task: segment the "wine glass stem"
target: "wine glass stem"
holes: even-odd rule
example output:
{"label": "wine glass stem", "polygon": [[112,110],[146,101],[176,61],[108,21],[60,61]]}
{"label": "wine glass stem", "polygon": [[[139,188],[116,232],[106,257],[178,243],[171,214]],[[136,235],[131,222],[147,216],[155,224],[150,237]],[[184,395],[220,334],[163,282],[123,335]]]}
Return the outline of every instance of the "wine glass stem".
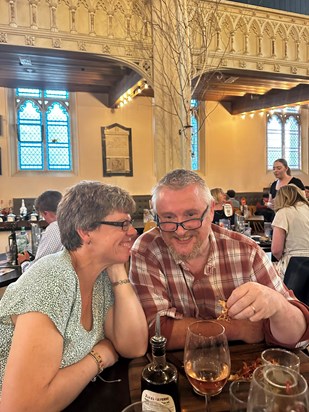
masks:
{"label": "wine glass stem", "polygon": [[210,412],[210,396],[206,395],[205,396],[205,412]]}

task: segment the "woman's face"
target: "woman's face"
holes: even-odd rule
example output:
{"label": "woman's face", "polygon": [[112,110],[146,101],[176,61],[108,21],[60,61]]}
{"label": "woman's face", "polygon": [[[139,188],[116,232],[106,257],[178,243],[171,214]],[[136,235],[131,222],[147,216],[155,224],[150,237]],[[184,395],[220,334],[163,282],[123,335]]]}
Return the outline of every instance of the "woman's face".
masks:
{"label": "woman's face", "polygon": [[218,204],[222,204],[226,202],[226,194],[222,191],[221,190],[218,194]]}
{"label": "woman's face", "polygon": [[[124,263],[128,261],[130,255],[130,251],[136,238],[137,232],[135,228],[129,224],[127,232],[121,228],[123,227],[103,224],[98,227],[98,228],[91,232],[91,246],[94,259],[98,259],[98,261],[102,261],[102,264],[107,265],[118,263]],[[110,222],[116,222],[131,221],[131,215],[122,212],[112,212],[101,221]]]}
{"label": "woman's face", "polygon": [[283,179],[287,174],[287,168],[280,162],[274,162],[273,167],[273,172],[276,178],[279,179]]}

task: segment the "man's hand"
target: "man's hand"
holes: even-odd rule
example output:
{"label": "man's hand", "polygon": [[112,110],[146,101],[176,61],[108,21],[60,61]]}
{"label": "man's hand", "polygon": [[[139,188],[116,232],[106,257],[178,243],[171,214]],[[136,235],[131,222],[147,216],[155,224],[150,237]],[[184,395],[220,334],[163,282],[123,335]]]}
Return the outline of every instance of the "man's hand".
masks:
{"label": "man's hand", "polygon": [[232,293],[227,301],[228,313],[232,319],[248,319],[253,322],[254,322],[270,318],[283,310],[287,303],[285,297],[278,292],[268,287],[255,282],[248,282],[237,287]]}
{"label": "man's hand", "polygon": [[18,264],[21,265],[21,263],[25,262],[26,261],[30,261],[30,256],[28,252],[26,251],[23,253],[19,253],[18,256]]}

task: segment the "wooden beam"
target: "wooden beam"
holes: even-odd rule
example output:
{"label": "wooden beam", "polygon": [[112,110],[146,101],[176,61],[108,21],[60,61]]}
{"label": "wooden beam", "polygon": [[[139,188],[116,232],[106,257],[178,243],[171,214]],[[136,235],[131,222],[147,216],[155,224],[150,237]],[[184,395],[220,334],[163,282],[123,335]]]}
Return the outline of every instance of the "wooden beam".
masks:
{"label": "wooden beam", "polygon": [[129,75],[125,75],[119,83],[114,87],[109,95],[109,107],[114,107],[117,101],[124,93],[135,85],[142,77],[136,72],[132,71]]}
{"label": "wooden beam", "polygon": [[235,115],[247,112],[256,111],[269,108],[295,104],[295,105],[304,102],[309,101],[309,85],[303,84],[297,86],[290,90],[274,90],[262,96],[254,95],[250,94],[243,97],[244,98],[239,98],[232,102],[231,108],[224,106],[232,115]]}

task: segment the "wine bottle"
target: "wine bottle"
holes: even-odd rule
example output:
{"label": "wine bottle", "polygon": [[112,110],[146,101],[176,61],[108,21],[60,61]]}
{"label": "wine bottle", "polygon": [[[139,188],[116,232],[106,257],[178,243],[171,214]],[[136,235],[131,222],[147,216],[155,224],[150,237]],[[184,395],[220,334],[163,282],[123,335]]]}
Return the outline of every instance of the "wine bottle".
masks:
{"label": "wine bottle", "polygon": [[180,406],[178,388],[178,373],[175,366],[166,362],[166,338],[160,334],[160,316],[158,313],[156,321],[156,334],[149,340],[152,348],[152,362],[145,366],[142,372],[141,381],[142,401],[148,400],[160,402],[169,408],[171,412],[181,412]]}
{"label": "wine bottle", "polygon": [[20,219],[22,220],[26,219],[27,215],[27,207],[25,206],[25,202],[23,198],[22,201],[20,209]]}

